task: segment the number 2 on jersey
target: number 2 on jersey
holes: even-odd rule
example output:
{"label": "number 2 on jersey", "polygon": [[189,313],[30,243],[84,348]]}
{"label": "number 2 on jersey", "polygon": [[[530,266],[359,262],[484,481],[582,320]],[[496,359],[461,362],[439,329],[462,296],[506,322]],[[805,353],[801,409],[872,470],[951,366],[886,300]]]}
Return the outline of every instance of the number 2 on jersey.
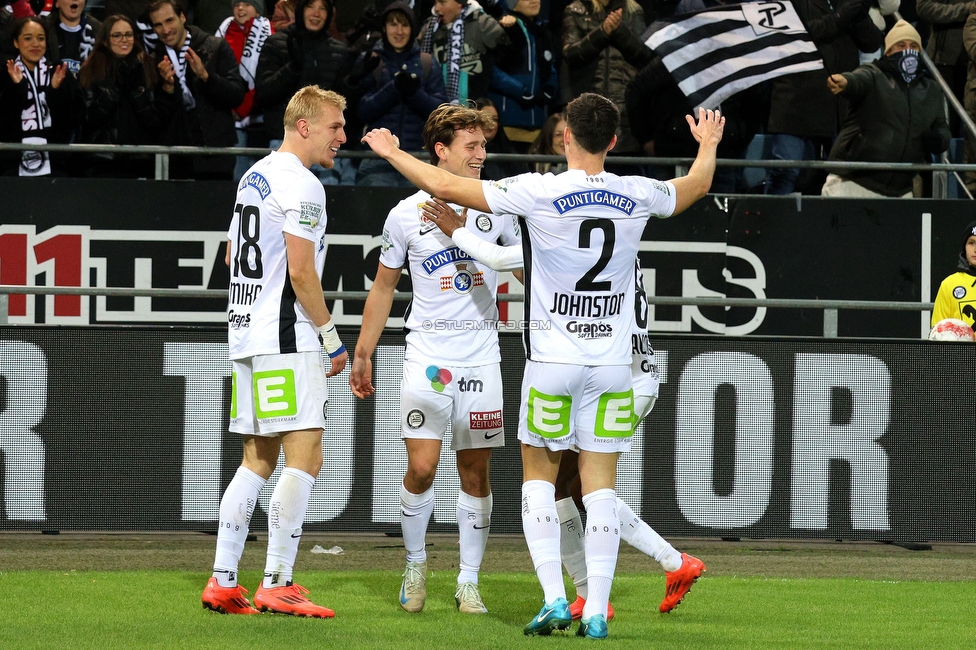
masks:
{"label": "number 2 on jersey", "polygon": [[603,244],[600,257],[597,261],[576,283],[576,291],[612,291],[611,281],[594,282],[597,275],[606,268],[612,256],[615,242],[615,228],[612,220],[604,218],[597,219],[586,219],[580,224],[579,235],[579,248],[591,248],[591,235],[594,230],[601,230],[603,234]]}
{"label": "number 2 on jersey", "polygon": [[235,207],[235,212],[239,217],[237,255],[234,260],[233,277],[240,275],[252,279],[259,279],[263,277],[262,254],[258,243],[260,236],[260,212],[258,206],[238,204]]}

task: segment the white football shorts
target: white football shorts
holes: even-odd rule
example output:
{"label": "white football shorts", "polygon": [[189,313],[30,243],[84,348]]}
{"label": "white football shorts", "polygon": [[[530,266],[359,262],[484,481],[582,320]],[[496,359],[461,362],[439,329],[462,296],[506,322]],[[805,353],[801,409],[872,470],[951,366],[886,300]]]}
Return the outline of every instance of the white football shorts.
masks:
{"label": "white football shorts", "polygon": [[230,431],[235,433],[273,437],[286,432],[313,429],[324,429],[328,399],[326,373],[320,351],[273,355],[262,355],[232,361],[232,393],[230,423]]}
{"label": "white football shorts", "polygon": [[502,380],[499,363],[471,367],[436,365],[407,359],[404,363],[400,397],[401,411],[402,438],[443,440],[450,421],[452,429],[451,450],[456,450],[500,447],[504,445]]}
{"label": "white football shorts", "polygon": [[630,450],[635,421],[631,366],[585,366],[527,361],[522,384],[522,399],[519,422],[519,440],[528,445],[560,451],[575,447],[581,450],[606,453],[624,452]]}

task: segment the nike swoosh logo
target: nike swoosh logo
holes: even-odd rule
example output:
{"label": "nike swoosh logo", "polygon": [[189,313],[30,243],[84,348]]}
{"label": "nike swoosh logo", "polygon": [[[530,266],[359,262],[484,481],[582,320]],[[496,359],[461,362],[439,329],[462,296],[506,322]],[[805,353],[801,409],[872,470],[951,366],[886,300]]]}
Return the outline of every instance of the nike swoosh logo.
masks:
{"label": "nike swoosh logo", "polygon": [[489,435],[490,434],[485,434],[484,438],[486,439],[484,440],[490,440],[504,432],[497,432],[497,433]]}
{"label": "nike swoosh logo", "polygon": [[546,614],[541,614],[537,616],[537,622],[542,623],[554,612],[553,608],[544,613]]}
{"label": "nike swoosh logo", "polygon": [[438,228],[436,224],[432,224],[422,228],[419,232],[419,235],[424,235]]}
{"label": "nike swoosh logo", "polygon": [[490,527],[490,520],[485,526],[481,526],[475,525],[473,527],[474,529],[479,530],[486,529]]}
{"label": "nike swoosh logo", "polygon": [[405,595],[404,587],[402,585],[400,595],[400,603],[405,605],[407,603],[407,599]]}
{"label": "nike swoosh logo", "polygon": [[408,514],[402,511],[401,510],[401,515],[407,517],[414,517],[419,516],[420,513],[412,514]]}
{"label": "nike swoosh logo", "polygon": [[296,539],[301,537],[301,533],[297,534],[291,534],[291,538],[296,538]]}

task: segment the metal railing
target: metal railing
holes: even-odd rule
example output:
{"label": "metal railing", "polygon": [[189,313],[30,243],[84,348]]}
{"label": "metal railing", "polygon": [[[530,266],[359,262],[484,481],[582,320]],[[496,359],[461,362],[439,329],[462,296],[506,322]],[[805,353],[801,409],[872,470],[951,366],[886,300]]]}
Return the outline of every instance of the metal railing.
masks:
{"label": "metal railing", "polygon": [[[771,299],[661,296],[646,296],[649,305],[674,306],[690,305],[705,307],[747,307],[785,309],[812,309],[823,310],[823,338],[838,338],[838,314],[840,310],[932,311],[934,302],[867,301],[808,299]],[[57,287],[0,285],[0,325],[9,324],[9,295],[57,295],[202,299],[226,299],[228,291],[216,289],[110,288]],[[340,300],[363,301],[368,297],[369,291],[324,291],[325,300]],[[516,293],[497,294],[497,300],[504,302],[522,302],[524,295]],[[410,292],[397,292],[394,297],[395,301],[408,300],[413,296]]]}

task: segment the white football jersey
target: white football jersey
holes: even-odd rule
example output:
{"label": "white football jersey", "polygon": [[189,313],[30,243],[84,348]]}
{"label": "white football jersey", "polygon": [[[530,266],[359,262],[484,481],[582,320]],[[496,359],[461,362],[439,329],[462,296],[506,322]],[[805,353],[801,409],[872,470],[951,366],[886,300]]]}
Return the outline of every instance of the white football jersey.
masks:
{"label": "white football jersey", "polygon": [[[381,248],[380,261],[386,267],[396,269],[408,264],[412,283],[412,300],[405,315],[406,343],[405,359],[466,366],[473,366],[500,361],[497,333],[498,310],[496,302],[497,272],[479,262],[458,247],[425,216],[421,207],[431,195],[419,192],[400,202],[390,213],[384,226]],[[507,245],[519,244],[519,228],[515,217],[503,214],[486,214],[468,210],[467,228],[483,239]],[[450,204],[459,214],[462,208]]]}
{"label": "white football jersey", "polygon": [[525,318],[528,322],[522,334],[528,360],[583,365],[631,365],[631,335],[635,319],[634,262],[648,217],[669,218],[675,209],[675,187],[670,183],[637,176],[622,177],[606,172],[591,176],[580,170],[569,170],[558,175],[529,173],[495,182],[483,182],[485,199],[494,213],[522,214],[525,285]]}
{"label": "white football jersey", "polygon": [[326,216],[324,188],[318,178],[307,169],[295,155],[275,151],[252,166],[239,183],[234,214],[227,234],[231,244],[230,280],[228,314],[230,359],[238,359],[258,355],[314,351],[320,347],[317,329],[298,302],[289,277],[284,232],[316,243],[315,264],[320,277],[324,266]]}

